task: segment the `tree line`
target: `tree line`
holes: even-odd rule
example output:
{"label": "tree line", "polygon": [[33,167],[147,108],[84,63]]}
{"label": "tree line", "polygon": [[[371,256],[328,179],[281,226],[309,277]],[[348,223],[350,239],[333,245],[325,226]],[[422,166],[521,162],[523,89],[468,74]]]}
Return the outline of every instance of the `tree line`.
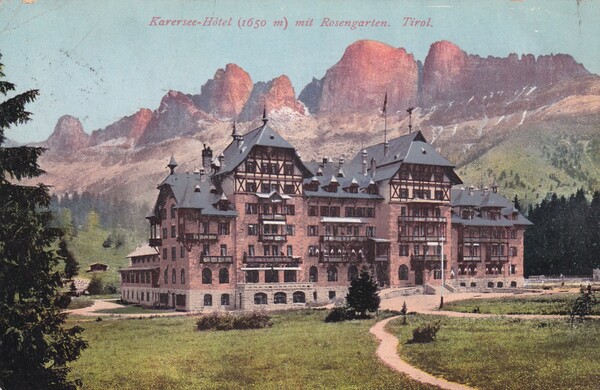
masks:
{"label": "tree line", "polygon": [[533,275],[566,275],[591,276],[593,269],[600,267],[600,191],[595,191],[590,202],[586,197],[584,190],[580,189],[569,197],[553,195],[549,198],[534,206],[528,206],[527,218],[535,225],[527,228],[524,241],[525,249],[524,256],[526,276]]}

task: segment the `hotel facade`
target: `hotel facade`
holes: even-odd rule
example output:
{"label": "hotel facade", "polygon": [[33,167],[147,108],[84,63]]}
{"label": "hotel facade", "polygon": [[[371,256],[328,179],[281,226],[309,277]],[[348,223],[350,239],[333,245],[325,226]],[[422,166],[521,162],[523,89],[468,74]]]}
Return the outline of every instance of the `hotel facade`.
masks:
{"label": "hotel facade", "polygon": [[351,159],[302,162],[295,148],[268,125],[268,119],[263,117],[263,125],[241,136],[234,128],[230,145],[217,157],[206,144],[202,152],[202,167],[191,173],[178,173],[174,157],[168,164],[169,174],[158,187],[158,197],[148,220],[150,224],[150,242],[129,255],[131,265],[121,270],[121,299],[147,306],[171,307],[190,311],[277,309],[327,303],[345,298],[350,281],[365,267],[382,288],[409,292],[521,287],[523,283],[523,232],[530,223],[493,186],[489,188],[464,188],[451,163],[434,149],[418,131],[361,150]]}

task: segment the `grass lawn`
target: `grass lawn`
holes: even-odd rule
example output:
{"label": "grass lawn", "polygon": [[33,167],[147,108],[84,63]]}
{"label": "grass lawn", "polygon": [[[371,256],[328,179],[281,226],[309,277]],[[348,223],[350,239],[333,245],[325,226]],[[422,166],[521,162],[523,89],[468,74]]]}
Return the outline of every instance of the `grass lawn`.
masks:
{"label": "grass lawn", "polygon": [[112,319],[96,322],[80,317],[69,318],[69,324],[81,323],[85,329],[84,336],[89,342],[89,347],[73,365],[72,378],[82,378],[85,389],[300,389],[432,389],[392,371],[379,362],[374,353],[378,342],[367,331],[375,321],[371,320],[327,324],[323,322],[326,311],[296,311],[273,315],[274,326],[268,329],[218,332],[199,332],[195,330],[195,318],[189,317],[138,319]]}
{"label": "grass lawn", "polygon": [[[408,319],[408,325],[402,326],[400,320],[394,320],[387,329],[399,337],[399,355],[412,364],[436,376],[482,389],[520,389],[589,389],[598,387],[598,363],[600,359],[600,349],[596,346],[600,337],[600,320],[590,320],[573,328],[564,320],[531,320],[492,318],[472,319],[417,315]],[[441,329],[435,342],[426,344],[407,343],[412,337],[412,330],[422,323],[440,321]]]}
{"label": "grass lawn", "polygon": [[171,309],[156,309],[144,308],[140,306],[130,305],[131,306],[126,306],[118,308],[112,309],[103,309],[95,311],[96,313],[113,314],[135,314],[156,313],[165,313],[175,311]]}
{"label": "grass lawn", "polygon": [[[502,298],[480,299],[473,299],[451,302],[443,305],[445,310],[464,312],[472,312],[478,306],[480,313],[493,314],[532,314],[555,315],[567,315],[570,313],[573,303],[579,294],[550,294],[552,295],[520,296]],[[592,314],[600,315],[600,305],[594,305]]]}

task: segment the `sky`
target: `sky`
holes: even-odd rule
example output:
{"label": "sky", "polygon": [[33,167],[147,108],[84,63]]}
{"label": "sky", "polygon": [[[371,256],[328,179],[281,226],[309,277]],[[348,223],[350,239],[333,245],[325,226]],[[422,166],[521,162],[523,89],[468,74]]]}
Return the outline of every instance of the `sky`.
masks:
{"label": "sky", "polygon": [[[469,54],[504,57],[511,53],[540,55],[562,53],[570,54],[592,73],[600,74],[600,0],[489,0],[422,0],[418,1],[378,0],[307,0],[295,2],[282,0],[228,1],[206,0],[168,1],[146,0],[104,0],[100,2],[88,0],[34,0],[12,1],[0,0],[0,51],[6,79],[17,85],[17,91],[40,89],[40,97],[26,108],[33,113],[32,122],[8,130],[7,137],[18,142],[43,141],[51,134],[58,119],[65,113],[79,118],[86,132],[102,128],[143,108],[157,109],[162,98],[170,89],[196,95],[203,84],[228,63],[236,63],[248,72],[254,82],[268,81],[284,73],[290,78],[297,94],[315,77],[320,78],[340,59],[348,45],[360,39],[373,39],[398,47],[403,47],[418,60],[424,61],[431,44],[440,40],[451,40]],[[346,20],[378,22],[354,29],[347,27],[322,25]],[[425,26],[405,24],[406,18],[428,21]],[[159,26],[166,20],[181,20],[177,26]],[[183,20],[197,20],[197,25],[183,25]],[[214,26],[204,26],[206,18],[213,18]]]}

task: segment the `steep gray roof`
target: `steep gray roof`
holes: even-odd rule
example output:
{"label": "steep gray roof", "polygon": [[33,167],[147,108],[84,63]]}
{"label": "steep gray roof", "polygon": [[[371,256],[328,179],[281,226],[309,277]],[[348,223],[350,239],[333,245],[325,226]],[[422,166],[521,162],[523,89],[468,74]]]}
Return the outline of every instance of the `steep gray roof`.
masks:
{"label": "steep gray roof", "polygon": [[[316,162],[312,161],[304,164],[314,173],[313,176],[304,180],[305,184],[311,183],[315,178],[319,181],[319,187],[317,191],[304,191],[307,196],[321,197],[342,198],[367,199],[384,199],[379,195],[365,193],[364,191],[370,184],[373,178],[370,174],[362,175],[362,164],[344,163],[342,169],[344,176],[338,176],[339,168],[339,162]],[[322,188],[327,186],[332,182],[337,182],[339,185],[336,192],[328,192]],[[357,193],[346,192],[344,189],[352,185],[358,185],[359,189]],[[321,168],[322,176],[316,176],[316,172]]]}
{"label": "steep gray roof", "polygon": [[497,208],[501,208],[503,218],[499,220],[486,219],[476,216],[471,219],[463,219],[459,216],[453,213],[452,218],[452,223],[461,224],[465,226],[498,226],[502,227],[523,226],[533,225],[531,222],[516,210],[511,202],[501,195],[488,190],[471,190],[454,187],[451,191],[451,207]]}
{"label": "steep gray roof", "polygon": [[[216,191],[211,192],[211,182],[208,176],[205,177],[205,181],[201,181],[201,175],[197,173],[176,173],[167,176],[159,186],[162,192],[164,187],[168,187],[172,192],[177,204],[177,209],[199,209],[203,215],[209,215],[231,217],[237,216],[236,210],[229,210],[223,211],[214,206],[220,201],[222,194]],[[197,186],[200,191],[196,191]]]}
{"label": "steep gray roof", "polygon": [[[280,148],[293,150],[297,157],[295,148],[268,125],[266,120],[263,125],[241,136],[239,142],[235,140],[229,144],[223,152],[224,159],[219,171],[216,176],[220,176],[230,173],[244,161],[254,146],[260,146]],[[303,164],[298,157],[297,161],[308,176],[309,174],[308,169],[301,164]]]}

